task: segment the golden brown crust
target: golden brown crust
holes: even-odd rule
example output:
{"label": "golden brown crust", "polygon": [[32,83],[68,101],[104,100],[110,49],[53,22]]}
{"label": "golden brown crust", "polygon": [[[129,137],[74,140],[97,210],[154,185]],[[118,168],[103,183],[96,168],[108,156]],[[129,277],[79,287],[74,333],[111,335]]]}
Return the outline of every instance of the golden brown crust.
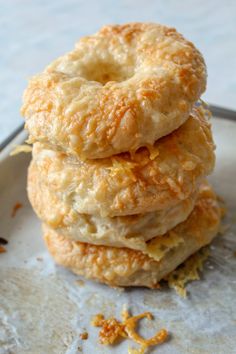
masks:
{"label": "golden brown crust", "polygon": [[104,27],[95,35],[82,38],[77,44],[74,50],[54,62],[42,73],[32,78],[24,95],[22,113],[26,120],[26,127],[29,131],[31,142],[39,141],[52,144],[70,154],[78,155],[89,159],[106,157],[125,151],[135,151],[140,147],[153,144],[157,139],[168,134],[181,125],[188,117],[193,105],[205,89],[206,81],[206,68],[202,56],[192,43],[187,41],[175,29],[156,24],[132,23],[124,25]]}
{"label": "golden brown crust", "polygon": [[193,110],[189,119],[177,130],[165,137],[157,141],[150,154],[147,149],[142,148],[133,156],[124,153],[110,158],[94,160],[83,160],[70,157],[59,151],[54,151],[39,143],[34,144],[31,168],[40,179],[42,184],[48,185],[49,189],[74,210],[79,213],[106,216],[117,216],[138,214],[168,209],[178,204],[192,195],[204,176],[210,173],[214,166],[214,146],[209,123],[201,107]]}
{"label": "golden brown crust", "polygon": [[[44,238],[47,246],[51,254],[57,263],[69,268],[76,273],[95,280],[114,286],[140,286],[155,287],[160,279],[164,277],[173,270],[188,257],[202,247],[210,242],[216,235],[219,229],[221,213],[215,194],[207,185],[201,192],[195,207],[193,211],[187,220],[177,226],[171,231],[183,238],[183,243],[167,252],[163,258],[158,262],[138,251],[131,250],[127,248],[117,248],[102,246],[97,246],[84,243],[76,242],[71,241],[65,237],[58,235],[56,231],[44,226]],[[167,234],[162,237],[169,235]]]}

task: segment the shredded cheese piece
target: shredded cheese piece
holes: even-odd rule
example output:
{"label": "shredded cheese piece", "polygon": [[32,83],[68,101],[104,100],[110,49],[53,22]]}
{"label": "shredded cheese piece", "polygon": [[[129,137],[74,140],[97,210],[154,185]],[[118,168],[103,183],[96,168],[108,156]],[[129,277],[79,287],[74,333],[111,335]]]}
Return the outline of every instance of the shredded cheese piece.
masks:
{"label": "shredded cheese piece", "polygon": [[180,266],[175,270],[168,275],[165,279],[168,283],[168,286],[176,291],[176,293],[182,297],[186,298],[187,294],[187,292],[185,286],[189,281],[198,280],[200,279],[199,275],[199,271],[201,271],[203,267],[204,261],[208,258],[209,254],[209,250],[208,248],[204,248],[190,257]]}
{"label": "shredded cheese piece", "polygon": [[32,151],[32,147],[26,144],[21,144],[23,145],[19,145],[15,146],[13,150],[11,151],[10,156],[13,156],[23,152],[26,153],[28,153]]}
{"label": "shredded cheese piece", "polygon": [[110,318],[106,320],[105,320],[103,315],[101,314],[97,314],[92,320],[91,324],[96,327],[102,327],[102,328],[99,333],[99,335],[100,343],[106,345],[110,345],[114,343],[121,337],[127,337],[124,330],[124,325],[120,322],[114,318]]}
{"label": "shredded cheese piece", "polygon": [[110,167],[108,168],[113,176],[119,175],[119,174],[124,176],[126,175],[128,175],[133,179],[134,183],[137,179],[135,175],[132,170],[133,168],[137,166],[138,165],[134,162],[130,162],[123,159],[119,159],[118,157],[115,158],[113,157],[111,158],[112,162],[112,167]]}
{"label": "shredded cheese piece", "polygon": [[0,253],[5,253],[6,251],[5,246],[4,248],[1,244],[0,247]]}
{"label": "shredded cheese piece", "polygon": [[82,340],[87,340],[88,338],[88,333],[86,332],[84,332],[80,334],[81,341]]}
{"label": "shredded cheese piece", "polygon": [[228,210],[226,205],[225,202],[225,201],[221,196],[217,195],[217,200],[219,204],[221,209],[219,210],[221,210],[221,214],[222,218],[226,215]]}
{"label": "shredded cheese piece", "polygon": [[140,348],[141,349],[131,348],[129,346],[128,350],[128,354],[144,354],[144,350]]}
{"label": "shredded cheese piece", "polygon": [[158,261],[160,261],[170,249],[172,249],[176,247],[180,244],[184,242],[183,238],[178,235],[174,232],[173,231],[169,231],[169,233],[163,237],[157,237],[147,243],[147,249],[146,254],[147,252],[148,256]]}
{"label": "shredded cheese piece", "polygon": [[117,342],[121,338],[128,338],[142,346],[138,351],[135,348],[130,350],[136,350],[136,352],[141,354],[145,352],[148,347],[157,345],[162,343],[166,340],[168,336],[168,332],[164,329],[162,329],[149,339],[145,339],[139,335],[136,331],[137,322],[141,319],[146,318],[152,321],[153,317],[149,311],[136,316],[130,316],[127,310],[122,312],[122,323],[113,317],[111,318],[105,319],[103,315],[101,314],[96,315],[92,320],[91,325],[98,327],[102,327],[99,334],[100,343],[106,345],[111,345]]}
{"label": "shredded cheese piece", "polygon": [[17,202],[13,207],[11,215],[11,217],[15,217],[16,214],[19,209],[23,207],[23,205],[21,203]]}
{"label": "shredded cheese piece", "polygon": [[155,160],[156,157],[159,156],[159,151],[157,147],[150,145],[146,145],[146,149],[147,148],[149,152],[149,156],[150,160]]}

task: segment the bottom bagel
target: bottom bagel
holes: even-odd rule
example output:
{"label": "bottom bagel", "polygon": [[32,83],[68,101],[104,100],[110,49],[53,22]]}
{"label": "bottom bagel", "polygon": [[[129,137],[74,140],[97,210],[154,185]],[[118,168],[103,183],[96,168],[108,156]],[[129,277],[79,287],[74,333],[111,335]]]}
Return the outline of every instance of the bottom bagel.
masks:
{"label": "bottom bagel", "polygon": [[[74,272],[87,278],[96,280],[112,286],[143,286],[155,288],[160,280],[166,276],[191,255],[204,246],[210,243],[217,233],[219,229],[221,217],[221,209],[217,201],[216,196],[210,186],[205,186],[200,193],[194,209],[186,221],[183,222],[161,237],[164,238],[169,237],[173,234],[179,237],[184,241],[174,247],[170,245],[167,250],[163,249],[163,256],[159,262],[139,251],[133,250],[126,248],[120,248],[96,245],[73,241],[66,237],[58,234],[55,230],[45,225],[43,226],[44,234],[44,238],[49,251],[57,263],[69,268]],[[153,252],[155,253],[155,242],[152,241]]]}

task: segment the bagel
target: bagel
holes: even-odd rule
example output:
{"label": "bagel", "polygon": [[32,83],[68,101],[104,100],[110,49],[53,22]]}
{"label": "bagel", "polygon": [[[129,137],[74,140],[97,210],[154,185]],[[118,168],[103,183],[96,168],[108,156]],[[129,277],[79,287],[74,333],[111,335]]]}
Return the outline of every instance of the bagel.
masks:
{"label": "bagel", "polygon": [[33,149],[33,156],[32,167],[36,174],[40,175],[41,183],[48,185],[49,189],[56,193],[59,199],[64,201],[69,207],[78,213],[111,217],[146,213],[150,212],[170,209],[193,194],[204,176],[210,173],[214,166],[214,146],[211,133],[210,125],[204,111],[200,107],[193,110],[188,120],[178,129],[166,137],[159,139],[156,143],[151,153],[145,148],[141,148],[131,157],[129,153],[117,155],[111,158],[92,160],[82,160],[69,156],[62,152],[52,150],[40,143],[35,143]]}
{"label": "bagel", "polygon": [[206,68],[202,56],[192,43],[183,38],[175,29],[152,23],[132,23],[123,25],[107,26],[94,35],[83,38],[77,43],[73,51],[58,59],[46,68],[44,72],[32,78],[24,94],[22,110],[22,114],[25,118],[30,141],[34,142],[38,141],[46,143],[66,152],[86,159],[103,158],[126,151],[133,152],[144,146],[153,145],[156,140],[170,133],[184,123],[188,117],[193,105],[204,91],[206,84]]}
{"label": "bagel", "polygon": [[33,165],[31,165],[28,174],[28,196],[33,208],[40,219],[45,223],[56,230],[58,234],[64,235],[75,241],[87,242],[87,243],[117,247],[125,247],[145,251],[147,241],[158,235],[162,235],[186,219],[193,209],[197,194],[196,192],[188,198],[170,209],[141,214],[127,216],[107,217],[102,217],[98,215],[91,215],[81,214],[75,211],[72,205],[68,204],[63,199],[59,199],[57,193],[49,188],[48,185],[41,180],[40,174],[36,173]]}
{"label": "bagel", "polygon": [[[59,264],[69,268],[74,272],[87,278],[93,279],[114,286],[144,286],[154,288],[162,278],[166,276],[191,255],[199,249],[212,241],[219,229],[221,216],[221,211],[214,193],[210,188],[206,188],[201,191],[195,208],[186,221],[175,227],[171,232],[183,239],[183,242],[175,247],[171,247],[164,255],[160,261],[156,261],[152,258],[139,251],[133,250],[126,248],[120,248],[101,246],[97,246],[86,243],[72,241],[68,238],[58,234],[56,231],[44,225],[44,239],[48,249],[55,261]],[[162,238],[168,237],[169,233],[166,233]]]}

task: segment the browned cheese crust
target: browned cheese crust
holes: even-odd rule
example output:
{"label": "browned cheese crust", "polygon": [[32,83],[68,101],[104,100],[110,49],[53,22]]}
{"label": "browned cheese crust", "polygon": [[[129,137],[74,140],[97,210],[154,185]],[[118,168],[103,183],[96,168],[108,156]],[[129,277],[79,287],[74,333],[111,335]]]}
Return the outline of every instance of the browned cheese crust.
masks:
{"label": "browned cheese crust", "polygon": [[98,33],[81,39],[76,45],[73,51],[61,57],[48,66],[43,73],[37,75],[31,79],[24,95],[22,113],[26,120],[26,125],[32,142],[38,141],[47,143],[70,154],[78,155],[90,159],[107,157],[125,151],[134,152],[140,147],[154,144],[157,139],[170,133],[181,125],[188,117],[193,105],[199,98],[205,89],[206,83],[206,68],[202,56],[192,43],[188,41],[174,29],[157,24],[149,23],[131,23],[126,25],[105,26]]}

